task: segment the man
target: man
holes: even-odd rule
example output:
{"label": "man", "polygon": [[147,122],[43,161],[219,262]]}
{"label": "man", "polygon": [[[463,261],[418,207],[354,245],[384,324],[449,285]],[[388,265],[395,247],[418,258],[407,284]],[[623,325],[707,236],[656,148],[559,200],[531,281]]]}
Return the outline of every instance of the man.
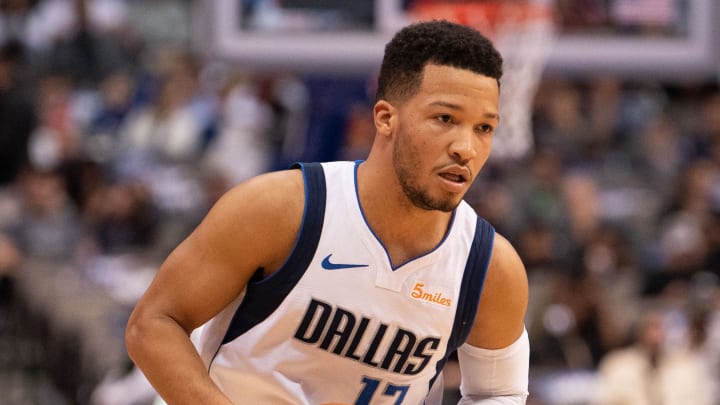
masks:
{"label": "man", "polygon": [[690,320],[690,327],[687,345],[669,345],[667,339],[667,314],[658,307],[642,308],[636,323],[634,341],[632,345],[612,350],[601,361],[598,367],[595,394],[590,403],[594,405],[631,405],[676,404],[708,405],[719,403],[714,396],[716,381],[708,354],[702,347],[705,337],[706,318],[702,315]]}
{"label": "man", "polygon": [[[502,59],[487,39],[468,27],[437,21],[412,25],[401,30],[386,47],[374,109],[375,139],[367,161],[301,165],[301,169],[264,174],[239,185],[220,199],[196,230],[169,256],[129,320],[127,342],[130,355],[169,404],[320,404],[324,403],[389,404],[439,403],[440,373],[448,357],[457,347],[462,379],[463,404],[523,404],[527,395],[529,347],[523,321],[527,303],[527,281],[524,268],[513,247],[461,200],[489,156],[493,132],[499,122],[498,99]],[[213,318],[204,328],[199,355],[187,335]]]}

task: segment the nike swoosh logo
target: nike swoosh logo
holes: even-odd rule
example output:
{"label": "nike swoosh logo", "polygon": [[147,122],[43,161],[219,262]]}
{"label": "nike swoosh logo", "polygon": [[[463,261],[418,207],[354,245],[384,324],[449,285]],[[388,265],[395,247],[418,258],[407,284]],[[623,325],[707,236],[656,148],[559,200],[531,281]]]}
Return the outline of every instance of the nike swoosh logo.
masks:
{"label": "nike swoosh logo", "polygon": [[330,254],[324,258],[321,264],[324,269],[329,270],[347,269],[352,268],[356,268],[367,267],[370,265],[364,264],[354,264],[338,263],[334,263],[330,262],[330,258],[333,254]]}

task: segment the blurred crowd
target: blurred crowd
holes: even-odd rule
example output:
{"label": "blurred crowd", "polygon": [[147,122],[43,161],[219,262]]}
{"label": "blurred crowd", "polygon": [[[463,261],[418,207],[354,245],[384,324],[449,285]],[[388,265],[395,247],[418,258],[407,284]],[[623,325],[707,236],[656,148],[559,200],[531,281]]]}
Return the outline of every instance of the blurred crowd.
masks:
{"label": "blurred crowd", "polygon": [[[13,281],[25,260],[40,259],[70,263],[96,278],[93,258],[131,253],[159,260],[193,228],[216,199],[231,186],[261,172],[285,167],[294,160],[363,159],[372,141],[372,77],[320,78],[289,72],[245,72],[240,64],[227,64],[204,58],[189,46],[189,1],[55,0],[0,0],[0,306],[11,298]],[[540,85],[533,107],[534,149],[520,159],[492,159],[466,199],[516,246],[528,270],[532,295],[526,324],[531,338],[531,404],[602,404],[717,403],[717,376],[720,366],[720,91],[716,82],[682,83],[627,81],[619,77],[572,79],[547,75]]]}
{"label": "blurred crowd", "polygon": [[[84,255],[142,249],[152,246],[160,234],[169,237],[168,245],[175,244],[172,233],[184,233],[182,222],[191,227],[217,196],[229,186],[267,169],[302,150],[302,140],[285,134],[304,133],[303,115],[307,99],[302,83],[292,75],[278,73],[252,77],[241,70],[223,64],[206,62],[191,51],[184,33],[156,37],[140,28],[134,14],[152,14],[153,9],[176,4],[179,14],[188,10],[190,2],[176,1],[132,2],[107,0],[97,1],[32,1],[18,0],[1,2],[4,8],[0,26],[0,115],[0,182],[2,193],[0,219],[7,246],[11,240],[23,254],[53,259],[79,260]],[[113,21],[92,18],[95,7]],[[175,21],[154,21],[173,25],[187,25],[182,17]],[[172,215],[170,229],[163,224]]]}
{"label": "blurred crowd", "polygon": [[[491,161],[470,197],[479,212],[515,243],[526,266],[532,288],[527,324],[532,342],[531,373],[545,378],[535,378],[539,391],[553,387],[551,403],[581,403],[597,391],[599,404],[716,403],[720,329],[718,282],[720,269],[720,92],[716,83],[663,84],[655,82],[629,82],[611,77],[576,80],[545,76],[534,103],[534,152],[521,161]],[[627,350],[634,350],[639,358],[627,360]]]}

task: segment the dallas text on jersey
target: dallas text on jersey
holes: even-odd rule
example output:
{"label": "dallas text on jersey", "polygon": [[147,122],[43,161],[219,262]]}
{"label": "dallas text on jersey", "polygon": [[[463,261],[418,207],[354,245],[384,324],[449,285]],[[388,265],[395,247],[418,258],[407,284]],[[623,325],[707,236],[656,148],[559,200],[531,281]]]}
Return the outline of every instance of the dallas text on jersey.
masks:
{"label": "dallas text on jersey", "polygon": [[[393,335],[391,326],[363,316],[359,320],[352,312],[315,299],[312,299],[294,336],[298,340],[334,354],[358,361],[374,367],[406,375],[417,375],[425,368],[440,345],[440,338],[434,336],[418,338],[413,332],[397,327]],[[390,342],[385,353],[377,353],[382,342]]]}

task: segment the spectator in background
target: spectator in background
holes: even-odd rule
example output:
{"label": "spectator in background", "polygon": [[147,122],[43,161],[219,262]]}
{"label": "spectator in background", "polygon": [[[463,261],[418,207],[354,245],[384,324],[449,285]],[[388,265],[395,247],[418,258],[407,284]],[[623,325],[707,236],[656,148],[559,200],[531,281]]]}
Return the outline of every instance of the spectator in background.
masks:
{"label": "spectator in background", "polygon": [[517,212],[521,212],[525,219],[524,223],[540,222],[562,233],[570,227],[565,213],[566,209],[563,197],[563,156],[557,150],[545,148],[538,148],[528,162],[527,168],[514,175],[510,182],[513,186],[513,193],[521,205]]}
{"label": "spectator in background", "polygon": [[293,163],[302,160],[307,154],[306,148],[307,144],[308,120],[310,97],[309,92],[302,80],[293,74],[285,73],[268,76],[260,81],[260,98],[270,107],[272,115],[269,123],[268,134],[273,162],[271,167],[275,169],[284,168]]}
{"label": "spectator in background", "polygon": [[582,105],[583,100],[581,88],[572,82],[563,80],[547,81],[537,94],[544,94],[543,103],[537,106],[536,116],[534,126],[535,144],[538,149],[545,150],[550,150],[562,159],[562,164],[577,163],[585,156],[589,142],[590,134],[588,130],[588,118],[583,114]]}
{"label": "spectator in background", "polygon": [[22,259],[22,255],[12,239],[0,231],[0,330],[3,330],[3,325],[6,315],[6,308],[11,302],[13,295],[15,271],[20,264]]}
{"label": "spectator in background", "polygon": [[[479,215],[491,222],[500,233],[516,236],[518,229],[518,217],[510,214],[516,209],[517,205],[516,196],[512,194],[512,191],[505,181],[492,180],[485,182],[481,180],[470,190],[467,201],[472,205]],[[524,262],[528,268],[528,262]],[[517,249],[522,249],[519,245]]]}
{"label": "spectator in background", "polygon": [[674,196],[668,209],[658,219],[658,228],[655,243],[657,244],[654,262],[648,264],[647,281],[645,290],[646,294],[660,294],[670,286],[684,288],[693,276],[704,269],[710,252],[710,242],[703,226],[712,222],[712,191],[720,176],[717,166],[704,159],[698,159],[689,162],[678,177],[674,189]]}
{"label": "spectator in background", "polygon": [[138,251],[151,248],[156,233],[158,220],[156,208],[153,204],[147,187],[138,181],[133,183],[104,184],[93,191],[89,197],[83,213],[84,218],[94,238],[95,245],[101,254],[114,254]]}
{"label": "spectator in background", "polygon": [[30,168],[23,172],[18,180],[19,194],[22,210],[16,223],[12,226],[9,232],[17,244],[24,256],[53,260],[72,260],[83,235],[78,215],[66,191],[63,178],[57,171],[35,168]]}
{"label": "spectator in background", "polygon": [[669,115],[663,114],[648,119],[639,131],[631,143],[632,153],[635,157],[636,163],[640,177],[662,199],[668,198],[673,189],[676,178],[686,157],[685,153],[686,147],[678,124]]}
{"label": "spectator in background", "polygon": [[716,90],[707,99],[703,106],[704,127],[707,131],[707,135],[710,140],[709,144],[710,154],[708,155],[714,159],[716,163],[720,163],[720,90]]}
{"label": "spectator in background", "polygon": [[32,101],[28,90],[19,83],[19,71],[24,68],[24,50],[21,44],[17,42],[8,42],[0,46],[0,187],[13,182],[21,168],[28,164],[28,157],[29,139],[37,124],[37,119]]}
{"label": "spectator in background", "polygon": [[574,274],[566,272],[556,272],[546,279],[533,285],[545,290],[532,293],[541,296],[533,300],[537,307],[529,313],[532,328],[531,335],[539,350],[533,351],[532,364],[538,368],[548,367],[561,370],[594,370],[607,351],[617,346],[622,342],[624,327],[622,312],[633,313],[632,301],[623,300],[625,307],[621,308],[608,298],[615,296],[624,299],[621,292],[615,295],[611,294],[612,285],[588,274]]}
{"label": "spectator in background", "polygon": [[39,124],[33,133],[30,140],[30,158],[32,165],[43,170],[55,170],[67,162],[78,158],[81,151],[81,132],[73,110],[73,94],[74,90],[72,81],[66,76],[54,73],[43,76],[39,81],[36,95],[38,107]]}
{"label": "spectator in background", "polygon": [[[0,35],[0,331],[6,330],[4,322],[9,314],[8,308],[13,296],[15,273],[22,261],[23,257],[15,241],[9,234],[9,226],[16,225],[18,205],[12,187],[22,170],[27,166],[29,158],[29,139],[37,122],[34,106],[26,88],[22,85],[19,73],[26,65],[24,48],[20,42],[12,40],[4,42]],[[7,7],[7,4],[0,3],[1,7]]]}
{"label": "spectator in background", "polygon": [[150,66],[156,58],[168,49],[186,48],[190,45],[191,29],[194,25],[190,13],[191,5],[195,4],[201,7],[208,7],[202,2],[192,2],[185,0],[143,0],[141,1],[125,1],[127,8],[127,18],[129,27],[124,34],[126,39],[139,44],[136,45],[141,51],[138,56],[141,65]]}
{"label": "spectator in background", "polygon": [[94,88],[100,83],[103,77],[118,67],[129,64],[129,55],[130,51],[126,51],[112,33],[113,29],[124,24],[124,2],[116,0],[73,0],[62,2],[68,15],[63,32],[58,35],[53,46],[49,49],[45,63],[50,71],[67,77],[77,86],[81,88],[86,87]]}
{"label": "spectator in background", "polygon": [[25,27],[29,12],[36,4],[37,0],[4,0],[0,2],[0,32],[0,42],[4,42],[12,40],[19,40],[26,37]]}
{"label": "spectator in background", "polygon": [[201,122],[190,107],[198,88],[199,62],[191,55],[184,53],[171,53],[167,58],[166,65],[161,67],[160,90],[151,106],[141,108],[130,115],[120,132],[124,152],[131,156],[140,155],[162,163],[188,163],[199,157],[202,151]]}
{"label": "spectator in background", "polygon": [[587,103],[588,124],[592,134],[590,141],[591,155],[596,158],[605,154],[611,151],[613,146],[617,146],[618,136],[618,120],[620,105],[622,94],[622,86],[620,80],[615,77],[599,77],[590,81],[588,92]]}
{"label": "spectator in background", "polygon": [[96,111],[90,119],[84,142],[84,151],[87,158],[93,161],[108,165],[114,160],[119,144],[119,133],[135,103],[134,96],[136,83],[133,76],[127,70],[117,70],[104,78],[99,88],[99,105]]}
{"label": "spectator in background", "polygon": [[226,190],[232,186],[268,170],[271,164],[271,143],[268,132],[271,126],[272,113],[270,107],[258,96],[258,89],[251,77],[245,77],[241,76],[232,80],[227,86],[222,103],[222,113],[218,131],[216,136],[210,143],[204,157],[206,165],[210,171],[216,172],[226,180]]}
{"label": "spectator in background", "polygon": [[671,351],[666,346],[666,332],[663,313],[657,309],[644,312],[638,322],[634,345],[611,352],[601,363],[598,372],[598,384],[593,405],[642,405],[675,404],[709,405],[716,404],[713,400],[713,383],[708,366],[698,352],[698,348],[704,339],[703,327],[704,322],[695,323],[690,344],[686,349]]}
{"label": "spectator in background", "polygon": [[716,196],[713,205],[711,220],[706,225],[706,230],[708,246],[708,254],[706,258],[705,269],[713,273],[717,276],[720,276],[720,195]]}
{"label": "spectator in background", "polygon": [[[122,0],[1,0],[0,4],[0,41],[11,39],[20,40],[31,52],[40,56],[52,51],[57,42],[71,37],[79,25],[84,25],[94,30],[106,32],[117,30],[127,22],[126,15],[126,2]],[[81,6],[84,10],[83,15],[77,14]]]}
{"label": "spectator in background", "polygon": [[558,260],[559,254],[560,242],[557,234],[553,232],[553,228],[542,221],[536,220],[530,220],[515,237],[518,242],[518,252],[526,265],[530,276],[537,272],[553,273],[559,270],[560,264]]}
{"label": "spectator in background", "polygon": [[596,177],[586,172],[566,172],[563,177],[562,182],[562,201],[565,208],[564,216],[569,222],[569,229],[572,239],[576,244],[583,245],[587,242],[589,237],[598,230],[600,217],[600,192]]}

